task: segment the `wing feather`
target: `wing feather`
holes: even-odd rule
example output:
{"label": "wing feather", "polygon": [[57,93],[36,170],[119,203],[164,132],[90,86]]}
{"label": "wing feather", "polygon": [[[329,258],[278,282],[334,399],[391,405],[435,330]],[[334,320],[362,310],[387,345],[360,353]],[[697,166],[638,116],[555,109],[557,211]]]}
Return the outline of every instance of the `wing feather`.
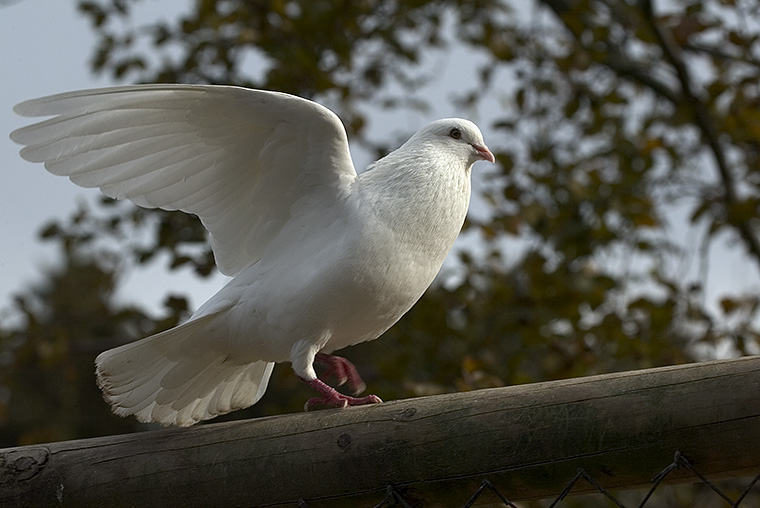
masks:
{"label": "wing feather", "polygon": [[299,215],[298,203],[305,198],[330,207],[356,178],[343,125],[333,112],[311,101],[277,92],[213,85],[137,85],[65,93],[24,102],[14,109],[23,116],[53,116],[47,120],[13,131],[11,138],[24,146],[20,155],[31,162],[42,162],[51,173],[68,177],[79,186],[100,188],[107,196],[129,199],[141,206],[183,211],[198,215],[209,232],[217,263],[224,274],[235,275],[257,260],[288,221]]}

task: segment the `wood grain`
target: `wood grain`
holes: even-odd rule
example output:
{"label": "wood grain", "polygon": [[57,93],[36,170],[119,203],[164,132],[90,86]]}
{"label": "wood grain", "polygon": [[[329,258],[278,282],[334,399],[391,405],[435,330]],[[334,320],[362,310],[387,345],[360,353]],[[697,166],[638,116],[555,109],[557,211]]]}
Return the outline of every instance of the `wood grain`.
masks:
{"label": "wood grain", "polygon": [[[512,501],[556,496],[581,467],[605,488],[623,488],[646,484],[671,461],[677,449],[708,478],[754,475],[760,472],[760,356],[734,359],[396,401],[377,405],[288,415],[180,429],[171,429],[0,450],[0,507],[84,506],[243,507],[297,506],[299,498],[307,501],[310,508],[375,506],[383,497],[387,485],[392,484],[415,507],[461,507],[486,478]],[[676,470],[667,477],[669,482],[695,480],[687,470]],[[591,488],[581,480],[574,493]]]}

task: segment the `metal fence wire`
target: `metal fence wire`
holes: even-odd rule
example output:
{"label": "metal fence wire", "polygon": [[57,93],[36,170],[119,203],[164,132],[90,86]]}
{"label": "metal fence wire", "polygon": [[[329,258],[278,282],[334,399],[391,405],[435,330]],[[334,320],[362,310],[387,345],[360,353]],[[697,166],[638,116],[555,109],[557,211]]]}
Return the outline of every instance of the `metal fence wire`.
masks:
{"label": "metal fence wire", "polygon": [[[675,451],[674,461],[657,474],[652,480],[652,485],[638,504],[625,504],[609,491],[603,487],[584,469],[579,469],[576,474],[566,485],[562,492],[549,504],[548,508],[560,507],[563,500],[567,498],[574,486],[580,482],[585,481],[614,506],[621,508],[646,508],[657,488],[662,488],[663,482],[673,471],[687,469],[695,478],[695,482],[702,483],[711,490],[725,502],[722,506],[734,508],[759,508],[748,503],[748,496],[760,479],[760,473],[753,477],[741,494],[735,500],[730,497],[714,483],[709,480],[678,451]],[[461,508],[470,508],[486,493],[496,497],[505,508],[521,508],[512,502],[492,483],[488,479],[484,479],[479,487]],[[385,491],[385,497],[371,508],[422,508],[404,498],[400,490],[388,485]],[[302,499],[297,502],[297,508],[309,508],[308,501]]]}

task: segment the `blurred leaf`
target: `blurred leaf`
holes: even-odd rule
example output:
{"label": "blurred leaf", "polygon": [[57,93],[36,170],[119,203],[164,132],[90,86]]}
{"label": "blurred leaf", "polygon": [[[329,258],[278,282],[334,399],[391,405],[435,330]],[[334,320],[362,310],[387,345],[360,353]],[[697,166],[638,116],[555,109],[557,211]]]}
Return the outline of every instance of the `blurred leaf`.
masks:
{"label": "blurred leaf", "polygon": [[[751,23],[730,24],[731,15],[740,20],[750,3],[724,0],[662,4],[651,17],[637,2],[584,0],[533,1],[518,8],[536,15],[517,15],[501,0],[413,2],[298,0],[286,1],[200,0],[172,19],[137,22],[131,17],[138,0],[78,1],[97,38],[91,57],[92,70],[129,82],[221,83],[280,90],[322,100],[341,116],[353,141],[380,155],[397,144],[399,132],[372,143],[367,132],[379,107],[404,117],[407,111],[432,111],[431,102],[449,93],[456,108],[477,115],[498,161],[485,178],[476,171],[478,217],[468,221],[468,239],[423,298],[381,339],[346,349],[373,391],[386,399],[554,379],[692,361],[720,350],[740,354],[758,351],[758,299],[751,294],[707,294],[711,251],[739,246],[746,256],[748,278],[758,276],[760,259],[757,242],[760,195],[760,64],[757,60],[758,27]],[[44,227],[40,236],[60,247],[65,261],[19,293],[12,309],[17,324],[0,327],[3,367],[0,385],[11,397],[0,401],[0,436],[6,445],[115,433],[140,428],[133,420],[111,417],[93,382],[92,359],[101,350],[176,325],[191,312],[183,295],[168,295],[160,312],[132,308],[112,297],[129,270],[160,259],[167,269],[190,266],[199,277],[214,273],[213,257],[198,219],[182,213],[140,209],[106,199],[94,209],[80,207],[69,219],[57,219]],[[233,419],[300,410],[310,392],[284,365],[276,368],[266,396],[254,407],[222,418]],[[467,58],[477,59],[476,71],[443,84],[439,64],[454,65]],[[666,506],[694,506],[692,491],[686,489],[682,499]],[[664,47],[653,23],[674,40],[675,50]]]}

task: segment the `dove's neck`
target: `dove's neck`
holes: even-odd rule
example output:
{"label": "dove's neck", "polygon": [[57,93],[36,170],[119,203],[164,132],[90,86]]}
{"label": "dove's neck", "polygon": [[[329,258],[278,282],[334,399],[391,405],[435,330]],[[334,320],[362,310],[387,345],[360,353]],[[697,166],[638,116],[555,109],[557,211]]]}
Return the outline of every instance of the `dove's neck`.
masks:
{"label": "dove's neck", "polygon": [[376,219],[387,227],[395,238],[431,261],[437,259],[442,263],[463,225],[470,199],[470,168],[465,163],[445,157],[433,150],[418,146],[414,151],[400,149],[379,160],[374,167],[361,175],[358,182],[360,188],[361,206],[371,211]]}

